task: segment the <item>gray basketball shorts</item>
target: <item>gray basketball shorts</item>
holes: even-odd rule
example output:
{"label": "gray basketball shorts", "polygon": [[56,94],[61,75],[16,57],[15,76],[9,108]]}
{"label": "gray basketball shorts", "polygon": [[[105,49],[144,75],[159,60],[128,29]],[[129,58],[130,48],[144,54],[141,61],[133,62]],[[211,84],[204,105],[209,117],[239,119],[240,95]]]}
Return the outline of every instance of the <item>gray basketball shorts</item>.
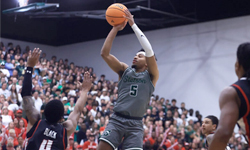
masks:
{"label": "gray basketball shorts", "polygon": [[128,119],[113,114],[110,119],[108,124],[105,130],[101,136],[100,140],[104,141],[108,143],[115,149],[123,142],[123,148],[126,150],[142,150],[143,148],[143,135],[144,133],[142,120],[138,120]]}

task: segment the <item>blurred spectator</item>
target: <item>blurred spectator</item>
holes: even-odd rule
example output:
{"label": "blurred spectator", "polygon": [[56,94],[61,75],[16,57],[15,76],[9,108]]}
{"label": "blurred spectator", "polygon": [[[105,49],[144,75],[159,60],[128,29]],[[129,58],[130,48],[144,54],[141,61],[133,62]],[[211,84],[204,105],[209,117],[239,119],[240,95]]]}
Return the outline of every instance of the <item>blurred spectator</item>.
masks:
{"label": "blurred spectator", "polygon": [[24,60],[25,59],[21,58],[19,60],[18,59],[19,65],[16,66],[16,70],[18,71],[18,75],[19,77],[24,76],[25,72],[25,69]]}
{"label": "blurred spectator", "polygon": [[11,93],[10,92],[7,88],[7,83],[3,83],[2,86],[2,88],[0,90],[0,95],[4,95],[6,99],[10,96]]}
{"label": "blurred spectator", "polygon": [[93,150],[97,150],[97,143],[93,142],[95,141],[95,136],[92,132],[89,136],[89,137],[88,141],[84,142],[83,146],[83,150],[91,150],[89,149]]}
{"label": "blurred spectator", "polygon": [[11,116],[7,113],[9,113],[8,107],[3,107],[2,110],[2,116],[1,114],[2,118],[2,123],[5,127],[6,126],[11,122],[13,121]]}
{"label": "blurred spectator", "polygon": [[36,91],[33,93],[33,97],[32,97],[34,101],[34,102],[35,107],[40,113],[41,107],[43,104],[41,98],[40,99],[38,91]]}
{"label": "blurred spectator", "polygon": [[11,62],[11,58],[7,58],[5,65],[5,67],[9,72],[10,76],[14,75],[13,74],[13,70],[15,69],[15,67]]}

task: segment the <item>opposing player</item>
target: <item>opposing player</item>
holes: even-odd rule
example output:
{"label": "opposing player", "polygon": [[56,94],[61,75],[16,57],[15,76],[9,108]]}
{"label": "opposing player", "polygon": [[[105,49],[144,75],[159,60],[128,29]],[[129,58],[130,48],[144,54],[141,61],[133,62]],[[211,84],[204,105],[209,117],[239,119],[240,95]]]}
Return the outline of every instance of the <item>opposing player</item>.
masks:
{"label": "opposing player", "polygon": [[32,75],[33,67],[35,66],[39,59],[41,51],[35,48],[34,51],[29,53],[29,58],[27,64],[27,68],[25,74],[22,91],[23,103],[23,108],[26,114],[29,121],[27,129],[27,137],[25,147],[24,149],[29,150],[61,150],[66,149],[67,145],[68,138],[75,130],[80,114],[82,111],[84,106],[87,99],[87,93],[91,87],[92,84],[90,75],[88,72],[84,74],[84,80],[82,86],[81,94],[76,104],[73,112],[69,115],[68,120],[60,124],[61,120],[63,119],[64,111],[64,107],[61,101],[57,100],[53,100],[47,103],[44,112],[46,120],[41,120],[39,112],[35,108],[31,93],[32,89]]}
{"label": "opposing player", "polygon": [[247,138],[246,140],[248,141],[250,137],[249,122],[250,124],[250,107],[249,103],[250,97],[250,43],[244,43],[239,46],[237,52],[237,60],[235,64],[235,72],[238,77],[238,81],[233,84],[222,91],[219,100],[220,107],[221,111],[220,120],[217,131],[216,131],[212,141],[209,147],[209,150],[224,150],[229,140],[232,135],[234,128],[238,120],[241,127],[245,132]]}
{"label": "opposing player", "polygon": [[109,150],[116,149],[123,140],[124,149],[137,149],[142,150],[143,146],[143,129],[142,118],[144,114],[154,88],[159,77],[159,73],[154,53],[150,44],[146,37],[134,22],[133,15],[127,10],[125,10],[126,15],[125,18],[127,18],[130,25],[134,31],[141,45],[144,50],[137,53],[134,58],[132,67],[130,67],[126,64],[120,61],[114,56],[110,52],[114,38],[115,38],[118,31],[122,30],[125,26],[126,22],[113,28],[108,35],[105,41],[101,51],[101,55],[106,62],[112,70],[118,74],[119,78],[118,90],[119,94],[117,102],[114,108],[114,113],[111,118],[105,130],[100,139],[101,140],[98,147],[98,150]]}
{"label": "opposing player", "polygon": [[207,147],[209,146],[212,140],[215,130],[217,129],[218,123],[219,122],[217,117],[210,115],[211,116],[207,116],[206,119],[205,117],[202,123],[202,132],[206,137],[206,143]]}

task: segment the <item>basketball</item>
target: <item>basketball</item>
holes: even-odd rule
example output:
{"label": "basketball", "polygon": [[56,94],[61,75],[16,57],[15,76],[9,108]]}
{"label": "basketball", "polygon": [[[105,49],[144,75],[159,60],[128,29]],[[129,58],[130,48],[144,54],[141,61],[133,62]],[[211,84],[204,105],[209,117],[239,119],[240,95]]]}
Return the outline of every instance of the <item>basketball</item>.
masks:
{"label": "basketball", "polygon": [[114,26],[118,25],[122,23],[126,20],[126,18],[122,17],[126,15],[124,11],[124,10],[128,8],[124,5],[119,3],[115,3],[111,5],[107,8],[106,13],[106,19],[108,23],[112,26]]}

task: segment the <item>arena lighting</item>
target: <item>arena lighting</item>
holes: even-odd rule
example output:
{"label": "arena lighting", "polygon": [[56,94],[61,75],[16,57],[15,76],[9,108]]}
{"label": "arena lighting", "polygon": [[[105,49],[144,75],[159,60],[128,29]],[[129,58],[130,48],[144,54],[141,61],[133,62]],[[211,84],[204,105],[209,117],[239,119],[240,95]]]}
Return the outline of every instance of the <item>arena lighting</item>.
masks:
{"label": "arena lighting", "polygon": [[30,0],[18,0],[19,6],[22,7],[27,6],[28,5],[28,1]]}

